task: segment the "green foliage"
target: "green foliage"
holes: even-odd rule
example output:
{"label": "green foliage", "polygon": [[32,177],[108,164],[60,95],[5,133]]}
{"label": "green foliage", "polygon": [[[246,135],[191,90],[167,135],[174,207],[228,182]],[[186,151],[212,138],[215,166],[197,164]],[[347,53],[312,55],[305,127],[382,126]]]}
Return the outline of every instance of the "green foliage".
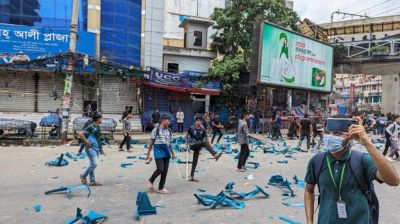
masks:
{"label": "green foliage", "polygon": [[387,46],[375,46],[371,48],[370,51],[373,52],[386,52],[387,50]]}
{"label": "green foliage", "polygon": [[337,65],[340,60],[346,57],[348,52],[347,53],[347,49],[344,45],[340,44],[339,45],[335,45],[333,46],[334,54],[334,64]]}
{"label": "green foliage", "polygon": [[229,91],[232,87],[233,83],[239,80],[239,76],[241,72],[249,72],[251,61],[253,38],[253,31],[255,26],[262,21],[268,21],[296,31],[299,29],[296,24],[299,19],[296,13],[287,7],[284,0],[232,0],[231,6],[224,9],[216,8],[211,16],[213,24],[212,28],[217,31],[213,37],[213,41],[210,47],[225,57],[220,61],[214,61],[209,73],[211,77],[221,80],[225,91]]}

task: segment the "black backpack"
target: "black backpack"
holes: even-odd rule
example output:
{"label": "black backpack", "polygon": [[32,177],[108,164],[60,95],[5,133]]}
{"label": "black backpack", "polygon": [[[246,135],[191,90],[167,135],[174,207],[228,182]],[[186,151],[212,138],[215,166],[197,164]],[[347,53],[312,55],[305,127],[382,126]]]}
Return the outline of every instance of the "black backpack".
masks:
{"label": "black backpack", "polygon": [[[353,150],[351,155],[349,164],[350,168],[352,174],[359,186],[361,190],[367,198],[369,208],[370,218],[370,224],[378,224],[379,216],[379,202],[376,194],[374,188],[373,182],[368,182],[362,166],[362,159],[365,153],[358,151]],[[323,163],[327,154],[326,152],[322,152],[315,155],[313,167],[313,171],[316,181],[319,189],[319,175],[320,175]],[[318,198],[318,206],[320,203],[320,198]]]}

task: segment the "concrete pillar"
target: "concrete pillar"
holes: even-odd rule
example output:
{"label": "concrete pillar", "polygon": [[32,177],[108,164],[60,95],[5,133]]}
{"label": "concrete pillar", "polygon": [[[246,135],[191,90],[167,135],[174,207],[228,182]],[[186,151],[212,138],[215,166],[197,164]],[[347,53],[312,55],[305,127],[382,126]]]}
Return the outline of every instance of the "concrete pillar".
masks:
{"label": "concrete pillar", "polygon": [[88,9],[87,32],[91,32],[96,34],[96,57],[99,58],[100,54],[100,40],[101,20],[101,0],[88,0]]}
{"label": "concrete pillar", "polygon": [[206,95],[205,102],[205,111],[206,113],[209,112],[210,106],[210,95]]}
{"label": "concrete pillar", "polygon": [[382,112],[384,113],[388,113],[390,112],[395,114],[399,114],[400,112],[400,74],[396,74],[394,75],[388,75],[382,76]]}
{"label": "concrete pillar", "polygon": [[290,91],[289,89],[287,95],[287,99],[288,109],[290,113],[292,106],[292,92],[294,92],[290,89]]}

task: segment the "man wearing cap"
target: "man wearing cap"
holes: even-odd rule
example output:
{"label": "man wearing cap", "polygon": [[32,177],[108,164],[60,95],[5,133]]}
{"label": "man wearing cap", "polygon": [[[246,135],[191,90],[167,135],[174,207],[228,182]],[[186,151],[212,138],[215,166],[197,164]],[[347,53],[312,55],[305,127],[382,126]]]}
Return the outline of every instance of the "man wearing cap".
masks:
{"label": "man wearing cap", "polygon": [[198,180],[194,178],[194,175],[198,161],[200,151],[203,147],[207,149],[214,157],[216,161],[221,157],[222,153],[220,152],[215,152],[212,147],[209,141],[206,130],[202,124],[203,120],[201,116],[197,116],[195,120],[195,124],[190,127],[188,131],[187,138],[187,142],[189,143],[190,147],[190,148],[193,152],[192,168],[189,180],[190,181],[198,182]]}
{"label": "man wearing cap", "polygon": [[158,188],[158,193],[165,194],[171,193],[164,187],[166,180],[167,175],[169,166],[169,161],[171,157],[174,158],[176,157],[171,143],[173,139],[171,130],[169,129],[170,121],[170,117],[165,115],[161,115],[161,122],[159,126],[155,127],[151,133],[151,140],[148,148],[146,161],[150,161],[152,158],[150,155],[151,149],[154,148],[154,156],[157,168],[154,172],[148,181],[148,186],[149,192],[154,192],[154,182],[157,177],[161,174],[161,177]]}
{"label": "man wearing cap", "polygon": [[92,118],[93,122],[84,129],[79,135],[80,139],[86,144],[85,151],[89,160],[90,164],[80,176],[82,184],[87,184],[87,178],[88,174],[90,177],[90,186],[101,186],[103,185],[96,181],[95,170],[98,164],[98,159],[99,153],[105,155],[101,144],[102,134],[99,126],[102,122],[102,115],[98,113],[95,113]]}

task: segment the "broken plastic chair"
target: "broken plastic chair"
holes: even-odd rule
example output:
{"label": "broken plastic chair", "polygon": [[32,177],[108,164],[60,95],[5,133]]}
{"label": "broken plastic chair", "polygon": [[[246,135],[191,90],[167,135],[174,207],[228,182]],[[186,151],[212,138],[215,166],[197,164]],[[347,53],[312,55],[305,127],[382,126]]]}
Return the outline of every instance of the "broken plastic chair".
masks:
{"label": "broken plastic chair", "polygon": [[229,193],[233,192],[233,188],[235,184],[235,182],[231,181],[227,183],[225,187],[225,191]]}
{"label": "broken plastic chair", "polygon": [[63,160],[64,154],[61,154],[60,157],[56,158],[58,159],[48,161],[47,163],[46,161],[46,165],[51,166],[57,166],[59,167],[68,165],[68,161],[64,159]]}
{"label": "broken plastic chair", "polygon": [[180,164],[192,163],[192,161],[184,161],[179,158],[173,159],[171,157],[171,162],[175,163]]}
{"label": "broken plastic chair", "polygon": [[260,167],[260,163],[254,162],[247,162],[246,168],[252,169],[256,169]]}
{"label": "broken plastic chair", "polygon": [[295,197],[295,195],[293,189],[291,187],[291,183],[286,179],[285,181],[281,175],[275,175],[271,177],[268,184],[269,185],[277,187],[285,188],[289,191],[287,195],[287,196],[294,197]]}
{"label": "broken plastic chair", "polygon": [[79,223],[85,224],[99,224],[106,220],[107,218],[107,216],[94,212],[96,211],[90,210],[87,216],[83,216],[82,214],[82,210],[79,208],[77,208],[77,213],[76,217],[65,222],[64,224],[71,224],[78,223],[80,221]]}
{"label": "broken plastic chair", "polygon": [[40,212],[42,209],[42,205],[40,204],[35,204],[33,207],[36,212]]}
{"label": "broken plastic chair", "polygon": [[280,159],[282,160],[277,160],[277,163],[287,164],[288,162],[288,160],[284,160]]}
{"label": "broken plastic chair", "polygon": [[300,202],[302,203],[282,203],[283,205],[293,207],[304,207],[305,206],[304,202]]}
{"label": "broken plastic chair", "polygon": [[77,154],[76,154],[73,152],[68,152],[64,155],[71,159],[75,161],[77,161],[78,157]]}
{"label": "broken plastic chair", "polygon": [[186,142],[186,140],[181,136],[177,138],[174,138],[172,142],[174,144],[185,144]]}
{"label": "broken plastic chair", "polygon": [[140,216],[146,215],[150,215],[157,214],[156,207],[158,206],[152,206],[149,198],[146,192],[138,192],[137,197],[136,203],[137,207],[137,211],[136,212],[135,217],[138,221],[140,218]]}
{"label": "broken plastic chair", "polygon": [[236,209],[241,209],[245,207],[245,203],[241,201],[236,200],[226,195],[221,191],[218,195],[202,194],[194,194],[194,195],[197,199],[199,204],[201,204],[204,206],[212,208],[210,209],[214,209],[220,206],[229,206]]}
{"label": "broken plastic chair", "polygon": [[126,168],[134,165],[132,164],[134,163],[121,163],[121,165],[119,165],[123,168]]}
{"label": "broken plastic chair", "polygon": [[294,178],[292,179],[296,182],[295,183],[298,187],[305,188],[305,181],[302,181],[298,179],[296,175],[292,177]]}
{"label": "broken plastic chair", "polygon": [[48,195],[56,193],[66,193],[68,198],[70,199],[72,196],[72,192],[78,190],[85,190],[85,188],[88,192],[87,198],[88,197],[90,197],[91,191],[88,185],[86,185],[82,184],[84,185],[70,186],[62,186],[56,189],[47,191],[46,190],[45,195]]}
{"label": "broken plastic chair", "polygon": [[301,222],[296,221],[288,217],[284,216],[279,216],[279,220],[280,218],[281,220],[291,224],[301,224]]}
{"label": "broken plastic chair", "polygon": [[265,192],[262,188],[256,185],[256,189],[252,191],[247,193],[239,192],[235,192],[231,193],[231,195],[236,196],[240,197],[238,198],[246,199],[248,200],[253,198],[256,195],[260,193],[264,195],[265,197],[269,197],[270,196],[269,193]]}

